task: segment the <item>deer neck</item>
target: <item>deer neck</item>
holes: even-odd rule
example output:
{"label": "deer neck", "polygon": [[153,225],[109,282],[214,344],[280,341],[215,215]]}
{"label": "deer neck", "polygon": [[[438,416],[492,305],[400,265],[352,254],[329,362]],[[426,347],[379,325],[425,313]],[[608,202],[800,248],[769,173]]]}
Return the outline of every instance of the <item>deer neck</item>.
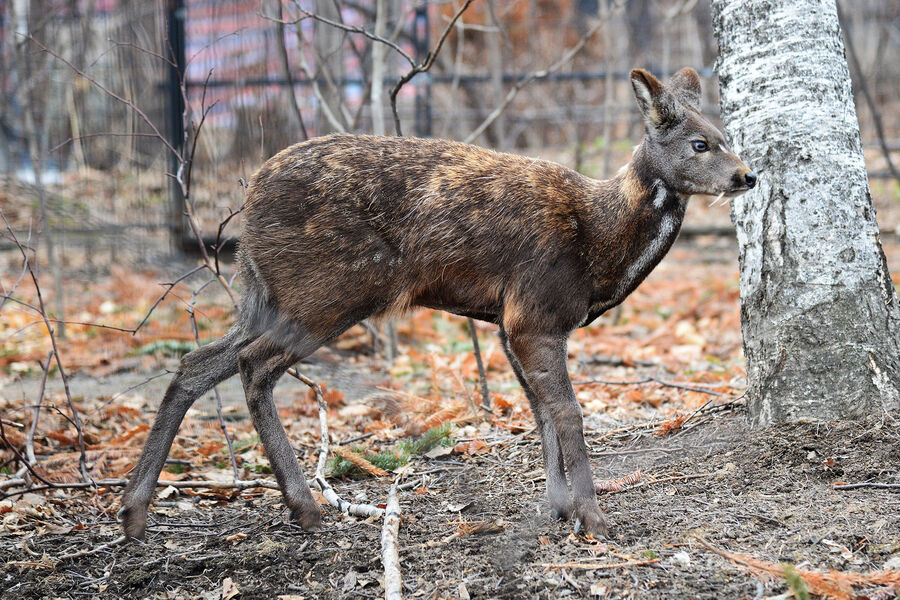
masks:
{"label": "deer neck", "polygon": [[598,193],[593,204],[595,232],[593,243],[591,266],[594,288],[588,323],[609,308],[618,304],[638,286],[669,250],[680,230],[689,197],[669,189],[639,146],[631,162],[621,169],[613,179],[597,182]]}

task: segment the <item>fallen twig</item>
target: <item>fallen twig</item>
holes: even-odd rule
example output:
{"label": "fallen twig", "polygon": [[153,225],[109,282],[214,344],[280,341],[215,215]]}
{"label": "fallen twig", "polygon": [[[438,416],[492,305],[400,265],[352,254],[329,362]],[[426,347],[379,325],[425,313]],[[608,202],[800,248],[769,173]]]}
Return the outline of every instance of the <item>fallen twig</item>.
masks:
{"label": "fallen twig", "polygon": [[119,545],[126,543],[127,537],[123,535],[110,542],[87,549],[64,555],[50,559],[57,563],[68,560],[71,560],[98,553]]}
{"label": "fallen twig", "polygon": [[692,385],[660,379],[660,378],[650,376],[632,380],[610,380],[595,378],[577,381],[573,381],[571,385],[587,385],[594,384],[617,385],[637,385],[649,383],[656,383],[663,386],[690,391],[724,397],[735,398],[734,395],[700,387],[696,385]]}
{"label": "fallen twig", "polygon": [[888,483],[866,482],[862,482],[858,483],[836,483],[832,485],[832,488],[836,490],[848,490],[862,488],[889,489],[900,489],[900,483]]}
{"label": "fallen twig", "polygon": [[672,476],[660,478],[652,478],[645,481],[643,485],[650,485],[658,483],[704,478],[714,475],[713,473],[701,473],[699,474],[695,474]]}
{"label": "fallen twig", "polygon": [[338,442],[338,445],[347,445],[353,443],[372,437],[375,433],[371,432],[359,435]]}
{"label": "fallen twig", "polygon": [[398,546],[399,528],[401,517],[399,502],[397,496],[396,482],[390,489],[388,496],[381,537],[382,555],[385,577],[384,575],[385,600],[400,600],[402,596],[402,579],[400,567]]}
{"label": "fallen twig", "polygon": [[[236,489],[240,490],[253,488],[280,489],[276,482],[263,479],[256,479],[252,480],[239,480],[231,482],[221,482],[206,480],[189,480],[179,481],[157,480],[157,487],[165,487],[169,486],[179,489],[191,488],[214,489]],[[50,482],[46,485],[29,487],[11,492],[0,494],[0,498],[6,498],[32,492],[36,492],[51,489],[72,489],[114,487],[124,487],[128,480],[124,479],[104,479],[91,482],[84,482],[64,483]],[[25,483],[23,479],[11,480],[4,483]]]}
{"label": "fallen twig", "polygon": [[662,364],[654,361],[626,359],[613,356],[594,356],[579,361],[582,365],[586,365],[590,364],[615,366],[634,367],[638,366],[647,367],[651,367],[662,368]]}
{"label": "fallen twig", "polygon": [[659,559],[649,559],[651,560],[633,561],[627,561],[616,563],[580,563],[576,562],[558,563],[542,563],[541,566],[548,569],[576,569],[591,570],[610,569],[637,566],[645,566],[654,564],[659,562]]}

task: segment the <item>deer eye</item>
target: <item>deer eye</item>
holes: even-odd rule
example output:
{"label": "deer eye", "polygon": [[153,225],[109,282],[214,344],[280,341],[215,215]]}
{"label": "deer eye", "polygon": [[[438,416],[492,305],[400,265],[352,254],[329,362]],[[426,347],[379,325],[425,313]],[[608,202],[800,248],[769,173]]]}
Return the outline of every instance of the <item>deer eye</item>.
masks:
{"label": "deer eye", "polygon": [[696,140],[691,142],[692,147],[695,152],[700,153],[709,151],[709,146],[707,142],[700,140]]}

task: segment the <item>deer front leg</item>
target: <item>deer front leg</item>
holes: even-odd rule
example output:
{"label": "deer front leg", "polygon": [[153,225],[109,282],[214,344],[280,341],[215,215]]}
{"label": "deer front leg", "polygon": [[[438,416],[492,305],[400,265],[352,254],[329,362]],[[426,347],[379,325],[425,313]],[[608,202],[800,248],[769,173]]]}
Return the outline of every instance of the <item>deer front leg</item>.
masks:
{"label": "deer front leg", "polygon": [[541,437],[542,452],[545,464],[547,495],[550,505],[553,518],[566,519],[572,514],[572,504],[569,494],[560,442],[553,423],[543,409],[543,406],[527,382],[519,362],[511,350],[506,332],[501,328],[499,335],[505,352],[512,368],[529,402],[535,422]]}
{"label": "deer front leg", "polygon": [[521,367],[524,378],[534,394],[536,402],[540,407],[534,417],[541,413],[548,416],[557,436],[573,492],[573,505],[576,527],[580,526],[587,535],[606,536],[608,532],[606,521],[597,503],[596,494],[584,438],[582,413],[569,378],[566,365],[566,336],[551,334],[537,334],[523,331],[509,335],[509,347]]}

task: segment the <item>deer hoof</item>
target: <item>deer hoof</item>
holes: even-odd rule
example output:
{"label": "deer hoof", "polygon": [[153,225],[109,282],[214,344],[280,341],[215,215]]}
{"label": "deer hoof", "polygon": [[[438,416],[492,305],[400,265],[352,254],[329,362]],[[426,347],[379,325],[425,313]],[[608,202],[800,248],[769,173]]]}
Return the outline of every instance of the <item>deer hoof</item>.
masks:
{"label": "deer hoof", "polygon": [[565,503],[557,504],[551,503],[551,508],[550,515],[555,520],[568,520],[572,514],[572,506],[570,501]]}
{"label": "deer hoof", "polygon": [[574,530],[576,534],[581,533],[587,536],[600,537],[604,538],[608,537],[609,533],[608,527],[605,518],[596,503],[592,503],[593,506],[587,505],[575,508],[575,523]]}
{"label": "deer hoof", "polygon": [[147,520],[147,508],[133,507],[124,506],[118,511],[117,515],[121,523],[126,538],[144,540]]}
{"label": "deer hoof", "polygon": [[321,528],[322,522],[321,513],[316,504],[312,507],[308,507],[302,506],[291,510],[290,515],[290,520],[295,523],[299,524],[304,530],[316,530]]}

